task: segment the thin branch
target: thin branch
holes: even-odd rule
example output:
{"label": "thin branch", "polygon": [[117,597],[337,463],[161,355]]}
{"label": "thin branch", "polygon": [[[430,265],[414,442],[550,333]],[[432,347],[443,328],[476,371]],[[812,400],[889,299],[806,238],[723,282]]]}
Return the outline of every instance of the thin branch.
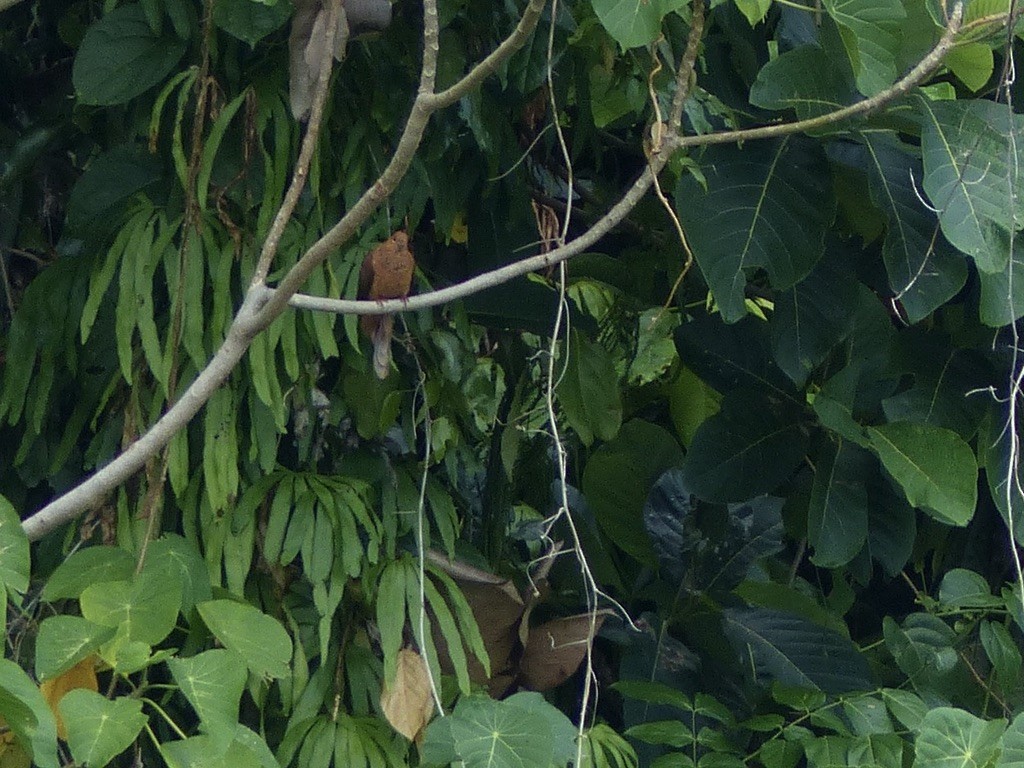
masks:
{"label": "thin branch", "polygon": [[[322,261],[349,238],[397,186],[409,168],[431,113],[446,104],[443,99],[435,100],[434,91],[439,43],[439,28],[436,7],[433,3],[424,3],[424,50],[418,94],[392,159],[379,178],[342,219],[305,253],[289,271],[276,290],[270,290],[260,283],[251,285],[221,347],[180,398],[146,433],[103,468],[23,521],[23,528],[30,540],[36,540],[102,502],[108,493],[126,481],[183,429],[228,377],[241,360],[253,338],[285,310],[288,300]],[[539,19],[544,0],[531,0],[524,18],[510,37],[454,87],[490,72],[522,46]],[[321,114],[311,113],[307,135],[319,130]]]}
{"label": "thin branch", "polygon": [[957,2],[950,17],[946,30],[936,45],[907,75],[892,86],[872,97],[824,115],[788,123],[702,135],[684,136],[673,135],[668,138],[667,143],[674,148],[705,146],[714,144],[737,143],[749,140],[778,137],[817,129],[838,123],[849,118],[867,114],[905,94],[925,79],[941,62],[944,57],[954,45],[954,39],[961,26],[963,11],[962,2]]}
{"label": "thin branch", "polygon": [[264,242],[258,262],[251,279],[251,285],[264,285],[285,229],[293,213],[305,184],[320,132],[323,110],[328,92],[333,64],[333,56],[339,16],[344,13],[340,0],[330,0],[318,78],[314,90],[309,119],[290,185],[272,223]]}
{"label": "thin branch", "polygon": [[0,12],[1,12],[22,2],[22,0],[0,0]]}
{"label": "thin branch", "polygon": [[676,88],[671,107],[668,128],[670,134],[675,135],[680,133],[683,109],[692,89],[694,69],[703,33],[705,17],[703,0],[694,0],[692,9],[690,29],[685,50],[676,73]]}
{"label": "thin branch", "polygon": [[[948,28],[931,52],[902,79],[885,91],[855,104],[818,117],[783,124],[704,135],[684,136],[671,132],[665,137],[660,151],[652,153],[649,164],[622,198],[586,232],[570,242],[547,253],[532,256],[479,275],[451,286],[410,297],[377,302],[325,298],[296,293],[290,296],[287,303],[294,308],[342,314],[381,314],[430,308],[464,298],[531,272],[545,269],[586,250],[612,229],[620,224],[651,186],[655,174],[663,168],[672,152],[679,148],[737,142],[788,135],[818,128],[870,112],[905,94],[922,81],[939,63],[952,46],[962,17],[962,6],[959,2],[954,8]],[[276,292],[272,289],[264,289],[268,297]]]}

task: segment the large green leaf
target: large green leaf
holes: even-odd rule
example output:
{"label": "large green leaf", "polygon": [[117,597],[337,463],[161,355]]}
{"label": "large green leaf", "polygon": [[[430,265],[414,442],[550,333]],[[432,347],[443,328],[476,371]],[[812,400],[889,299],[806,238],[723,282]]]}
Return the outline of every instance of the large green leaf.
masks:
{"label": "large green leaf", "polygon": [[176,682],[197,713],[205,731],[209,734],[215,750],[219,751],[226,748],[234,738],[238,720],[238,710],[240,698],[245,686],[247,675],[246,668],[239,655],[227,649],[213,649],[189,658],[173,658],[168,660],[168,665]]}
{"label": "large green leaf", "polygon": [[793,384],[776,364],[772,357],[768,325],[752,316],[733,324],[725,324],[715,316],[699,315],[691,321],[680,326],[675,332],[675,342],[681,359],[697,376],[719,392],[725,393],[739,387],[761,390],[773,396],[788,399],[795,403],[800,402]]}
{"label": "large green leaf", "polygon": [[836,59],[817,45],[804,45],[781,54],[761,68],[750,91],[750,102],[756,106],[773,110],[793,110],[800,119],[815,117],[831,112],[852,101],[855,94],[846,72],[840,68]]}
{"label": "large green leaf", "polygon": [[129,640],[155,645],[164,639],[174,629],[181,603],[181,580],[145,570],[131,580],[94,583],[85,589],[79,599],[83,616],[90,621],[103,626],[119,628]]}
{"label": "large green leaf", "polygon": [[807,275],[823,254],[825,231],[835,214],[835,200],[825,157],[818,147],[807,140],[790,138],[782,141],[758,142],[739,148],[714,146],[704,157],[705,188],[690,174],[683,175],[676,190],[675,206],[697,260],[726,322],[736,322],[746,314],[744,299],[748,270],[764,268],[776,289],[786,290]]}
{"label": "large green leaf", "polygon": [[923,697],[933,699],[938,696],[946,700],[957,693],[958,686],[967,679],[962,671],[957,649],[957,637],[953,630],[939,618],[928,614],[916,613],[907,617],[901,627],[891,616],[883,619],[883,631],[886,647],[918,693]]}
{"label": "large green leaf", "polygon": [[32,755],[33,762],[41,768],[58,768],[56,721],[52,711],[36,685],[15,662],[0,658],[0,715],[18,739],[22,747]]}
{"label": "large green leaf", "polygon": [[1012,253],[1005,266],[1001,271],[987,272],[979,271],[980,290],[979,314],[982,322],[993,327],[1000,327],[1014,322],[1024,315],[1024,239],[1018,236],[1013,241]]}
{"label": "large green leaf", "polygon": [[76,233],[96,227],[102,227],[112,219],[118,221],[115,215],[131,196],[157,182],[162,176],[161,162],[138,144],[122,144],[91,160],[85,172],[76,182],[69,199],[67,216],[68,224]]}
{"label": "large green leaf", "polygon": [[806,447],[806,434],[799,420],[801,412],[789,404],[750,390],[733,390],[723,400],[721,410],[704,422],[695,435],[683,465],[684,479],[695,495],[709,502],[739,502],[771,491],[784,481],[803,459]]}
{"label": "large green leaf", "polygon": [[18,594],[24,593],[28,589],[30,572],[30,556],[28,540],[22,528],[20,518],[12,506],[4,497],[0,495],[0,586]]}
{"label": "large green leaf", "polygon": [[916,184],[921,177],[921,163],[876,134],[867,133],[864,137],[860,167],[867,167],[871,199],[888,220],[883,248],[883,255],[890,288],[905,310],[908,322],[916,323],[954,296],[963,286],[967,277],[966,263],[962,256],[955,251],[940,231],[936,216],[922,204]]}
{"label": "large green leaf", "polygon": [[973,452],[965,441],[952,431],[918,423],[897,422],[868,428],[871,445],[887,470],[901,487],[910,503],[923,509],[937,520],[953,525],[965,525],[973,518],[977,496],[977,464]]}
{"label": "large green leaf", "polygon": [[[813,370],[818,367],[849,330],[857,300],[856,279],[851,270],[838,258],[824,258],[815,268],[810,275],[791,289],[777,295],[774,312],[770,320],[773,356],[777,364],[798,387],[802,387]],[[843,258],[846,254],[837,248],[836,252]]]}
{"label": "large green leaf", "polygon": [[932,102],[922,98],[919,102],[923,126],[921,142],[924,168],[923,187],[938,213],[942,231],[953,245],[973,258],[979,269],[986,272],[1001,272],[1008,262],[1010,251],[1008,231],[1024,224],[1024,199],[1014,191],[1020,188],[1020,175],[1013,158],[1010,134],[1020,135],[1024,126],[1024,116],[1013,114],[1004,105],[989,101],[964,101]]}
{"label": "large green leaf", "polygon": [[901,42],[900,23],[906,13],[900,0],[825,0],[824,7],[839,27],[839,31],[854,71],[858,88],[865,96],[872,96],[892,85],[898,74],[896,64]]}
{"label": "large green leaf", "polygon": [[221,29],[253,46],[260,40],[283,25],[291,15],[293,3],[283,0],[273,3],[265,3],[254,0],[218,0],[213,9],[213,21]]}
{"label": "large green leaf", "polygon": [[969,350],[960,350],[950,344],[947,335],[940,333],[926,333],[917,328],[904,330],[899,337],[899,344],[892,357],[891,371],[914,376],[912,385],[885,398],[882,402],[883,409],[889,422],[904,421],[925,424],[952,430],[965,440],[971,439],[977,431],[985,406],[984,400],[971,392],[983,391],[991,382],[992,373],[984,358]]}
{"label": "large green leaf", "polygon": [[840,440],[825,447],[824,454],[819,456],[815,466],[815,477],[808,509],[808,542],[814,549],[813,561],[821,568],[835,568],[846,564],[860,551],[867,539],[868,529],[868,495],[865,486],[865,476],[873,469],[874,459],[869,453],[850,442]]}
{"label": "large green leaf", "polygon": [[135,568],[135,561],[129,552],[120,548],[105,546],[98,546],[81,549],[71,554],[51,575],[43,589],[41,597],[45,600],[52,601],[68,598],[78,598],[87,587],[94,583],[125,580],[131,576]]}
{"label": "large green leaf", "polygon": [[1006,725],[1004,720],[983,720],[963,710],[947,707],[940,707],[931,710],[927,713],[919,727],[915,744],[915,765],[924,768],[971,768],[975,766],[984,766],[997,756],[1000,748],[1000,740]]}
{"label": "large green leaf", "polygon": [[111,700],[96,692],[85,689],[76,689],[65,694],[60,700],[59,709],[67,731],[67,742],[73,756],[78,763],[92,767],[101,768],[133,743],[148,720],[142,712],[142,702],[134,698],[121,697]]}
{"label": "large green leaf", "polygon": [[89,655],[105,642],[113,637],[116,631],[113,627],[99,625],[77,616],[65,615],[58,615],[47,618],[40,624],[36,644],[35,670],[38,680],[51,678],[71,667]]}
{"label": "large green leaf", "polygon": [[83,38],[74,62],[72,77],[75,88],[82,103],[94,105],[108,105],[123,104],[161,81],[171,72],[186,50],[187,42],[179,38],[168,30],[163,35],[153,33],[140,4],[128,4],[116,8],[90,27]]}
{"label": "large green leaf", "polygon": [[[978,456],[980,464],[984,467],[989,493],[1008,529],[1013,520],[1013,534],[1018,543],[1024,545],[1024,481],[1019,451],[1014,449],[1014,441],[1021,432],[1021,419],[1019,410],[1009,408],[1007,403],[990,402],[978,435]],[[1011,424],[1012,414],[1016,415],[1017,424]]]}
{"label": "large green leaf", "polygon": [[625,49],[646,45],[656,40],[660,33],[662,20],[668,14],[686,6],[685,0],[592,0],[592,5],[597,16],[610,35]]}
{"label": "large green leaf", "polygon": [[585,445],[590,446],[596,438],[606,441],[613,439],[621,426],[623,409],[618,384],[618,377],[612,357],[598,344],[590,341],[573,328],[568,339],[568,358],[557,388],[558,401],[571,425]]}
{"label": "large green leaf", "polygon": [[286,677],[289,673],[288,665],[292,654],[292,642],[284,627],[276,620],[250,605],[229,600],[212,600],[198,604],[197,609],[209,629],[226,648],[239,654],[249,669],[255,674],[273,678]]}
{"label": "large green leaf", "polygon": [[852,642],[835,632],[789,613],[757,608],[729,608],[723,612],[723,629],[734,650],[752,666],[757,682],[763,685],[773,682],[792,687],[818,689],[828,693],[838,693],[872,687],[867,662]]}
{"label": "large green leaf", "polygon": [[545,712],[538,702],[528,700],[518,701],[516,697],[505,701],[498,701],[482,696],[463,697],[449,717],[436,720],[427,730],[421,758],[428,764],[448,763],[455,759],[461,760],[466,768],[535,768],[552,765],[556,755],[556,745],[561,756],[565,750],[564,738],[558,739],[557,745],[553,727],[554,715]]}
{"label": "large green leaf", "polygon": [[598,448],[587,462],[583,477],[582,487],[598,524],[611,541],[628,553],[645,561],[653,560],[650,542],[643,528],[643,509],[649,488],[666,469],[679,465],[682,461],[682,451],[670,433],[658,426],[642,420],[636,419],[624,424],[617,437]]}

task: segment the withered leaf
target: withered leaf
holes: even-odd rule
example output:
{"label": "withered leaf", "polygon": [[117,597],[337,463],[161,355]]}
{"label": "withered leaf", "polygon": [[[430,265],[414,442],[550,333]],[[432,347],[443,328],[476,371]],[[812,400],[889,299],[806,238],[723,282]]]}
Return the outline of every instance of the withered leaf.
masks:
{"label": "withered leaf", "polygon": [[403,648],[399,652],[394,680],[383,688],[380,702],[383,713],[393,728],[411,741],[415,739],[431,719],[434,709],[434,704],[431,692],[429,674],[426,664],[421,655],[409,648]]}

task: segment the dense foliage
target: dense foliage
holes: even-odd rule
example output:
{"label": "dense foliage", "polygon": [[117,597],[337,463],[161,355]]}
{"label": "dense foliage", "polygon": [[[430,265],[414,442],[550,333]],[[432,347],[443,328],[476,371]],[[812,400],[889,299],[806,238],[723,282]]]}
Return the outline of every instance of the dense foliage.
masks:
{"label": "dense foliage", "polygon": [[[0,582],[6,592],[7,650],[0,664],[0,765],[376,766],[799,766],[1024,766],[1023,578],[1024,494],[1018,473],[1022,364],[1016,323],[1024,312],[1024,214],[1013,58],[1020,47],[1014,2],[914,0],[653,0],[397,1],[384,31],[360,34],[367,1],[348,0],[348,27],[333,26],[334,3],[242,0],[0,0]],[[376,311],[374,304],[265,309],[286,294],[356,299],[362,259],[398,229],[407,232],[417,266],[412,299],[397,321],[390,375],[378,380],[354,311]],[[548,256],[449,300],[432,293],[539,253]],[[150,428],[174,403],[202,411],[161,432]],[[96,497],[65,495],[92,474],[113,479]],[[114,477],[112,460],[131,446],[142,469]],[[345,51],[330,72],[332,35]]]}

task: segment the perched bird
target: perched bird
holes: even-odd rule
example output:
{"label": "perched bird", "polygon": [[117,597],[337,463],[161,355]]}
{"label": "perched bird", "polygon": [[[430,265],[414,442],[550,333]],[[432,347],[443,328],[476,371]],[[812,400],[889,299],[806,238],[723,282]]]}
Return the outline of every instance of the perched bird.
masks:
{"label": "perched bird", "polygon": [[[367,254],[360,270],[359,298],[380,301],[387,299],[406,298],[409,294],[415,263],[406,232],[398,231]],[[373,347],[373,367],[378,378],[385,379],[389,373],[391,357],[391,343],[394,321],[394,314],[360,316],[360,330],[371,340]]]}

